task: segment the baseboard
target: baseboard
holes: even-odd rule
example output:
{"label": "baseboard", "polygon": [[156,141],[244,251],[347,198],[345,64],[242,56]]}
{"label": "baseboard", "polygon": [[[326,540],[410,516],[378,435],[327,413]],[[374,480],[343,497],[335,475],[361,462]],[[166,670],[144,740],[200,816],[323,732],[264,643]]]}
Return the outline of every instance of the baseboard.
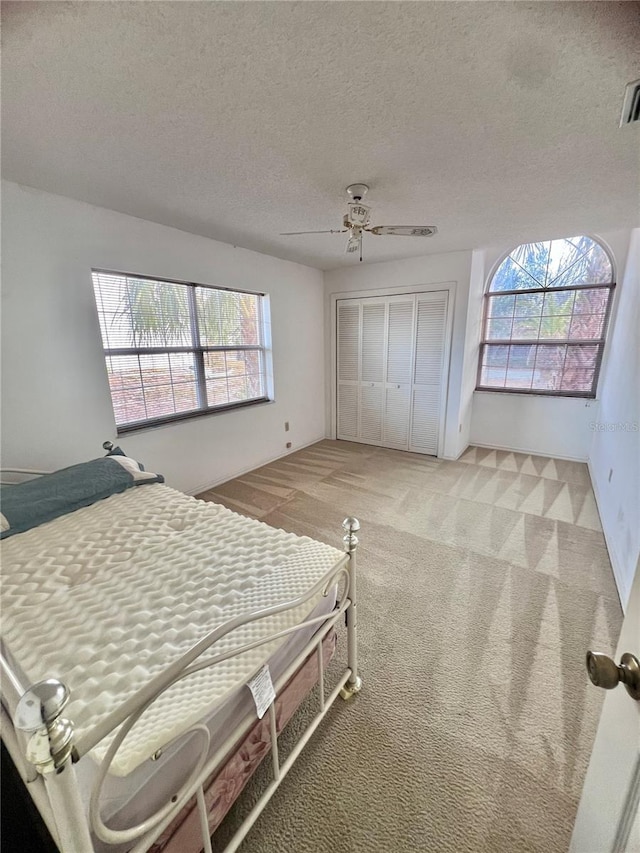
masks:
{"label": "baseboard", "polygon": [[193,496],[214,488],[219,485],[228,481],[244,475],[258,468],[276,461],[315,444],[321,441],[326,440],[324,435],[323,435],[306,443],[285,451],[284,453],[265,459],[245,468],[208,484],[189,489],[186,493]]}
{"label": "baseboard", "polygon": [[587,457],[578,457],[556,454],[544,453],[525,448],[483,444],[470,440],[469,446],[481,447],[485,449],[498,450],[556,459],[579,462],[587,464],[588,460]]}
{"label": "baseboard", "polygon": [[604,501],[599,490],[590,459],[587,463],[592,487],[609,557],[622,609],[625,613],[630,591],[631,581],[627,579],[622,562],[619,557],[612,537],[608,534],[600,508]]}

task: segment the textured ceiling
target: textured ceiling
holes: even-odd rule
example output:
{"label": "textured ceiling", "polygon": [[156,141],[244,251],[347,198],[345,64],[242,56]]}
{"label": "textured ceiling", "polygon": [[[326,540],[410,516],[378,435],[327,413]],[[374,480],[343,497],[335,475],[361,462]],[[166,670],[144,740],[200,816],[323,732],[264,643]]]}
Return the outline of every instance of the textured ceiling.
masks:
{"label": "textured ceiling", "polygon": [[3,174],[11,180],[324,269],[358,262],[344,253],[344,235],[278,237],[280,231],[340,228],[347,183],[368,182],[373,224],[437,224],[440,233],[432,238],[365,237],[365,261],[375,261],[531,239],[605,230],[637,223],[639,191],[638,127],[618,128],[624,85],[639,75],[640,4],[633,2],[183,2],[3,2]]}

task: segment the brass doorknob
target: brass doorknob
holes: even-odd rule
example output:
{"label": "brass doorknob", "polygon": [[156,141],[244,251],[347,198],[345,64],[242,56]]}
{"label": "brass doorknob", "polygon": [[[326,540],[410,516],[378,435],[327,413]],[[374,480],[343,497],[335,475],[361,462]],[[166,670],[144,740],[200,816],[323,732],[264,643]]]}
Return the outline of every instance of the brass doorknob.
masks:
{"label": "brass doorknob", "polygon": [[623,653],[619,666],[606,654],[588,651],[586,657],[586,664],[589,677],[593,684],[604,689],[612,689],[622,682],[630,696],[634,699],[640,701],[640,662],[637,657],[629,653]]}

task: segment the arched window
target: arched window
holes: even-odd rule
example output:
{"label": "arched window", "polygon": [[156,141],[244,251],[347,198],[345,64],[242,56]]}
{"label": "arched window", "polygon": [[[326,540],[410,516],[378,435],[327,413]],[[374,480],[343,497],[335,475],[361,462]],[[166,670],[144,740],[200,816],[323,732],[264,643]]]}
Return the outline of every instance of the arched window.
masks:
{"label": "arched window", "polygon": [[517,246],[500,264],[491,279],[485,297],[485,309],[477,388],[482,389],[537,394],[586,397],[595,397],[614,285],[612,263],[605,249],[591,237],[579,236]]}

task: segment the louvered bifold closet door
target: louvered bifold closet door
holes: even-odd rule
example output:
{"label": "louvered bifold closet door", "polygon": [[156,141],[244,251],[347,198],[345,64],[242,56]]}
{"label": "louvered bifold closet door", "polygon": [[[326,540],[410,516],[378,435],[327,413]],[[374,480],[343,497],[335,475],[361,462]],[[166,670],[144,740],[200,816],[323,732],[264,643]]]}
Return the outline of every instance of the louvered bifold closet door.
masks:
{"label": "louvered bifold closet door", "polygon": [[414,344],[414,317],[415,297],[400,296],[388,299],[386,378],[384,408],[383,442],[385,446],[408,450]]}
{"label": "louvered bifold closet door", "polygon": [[338,301],[337,309],[337,439],[357,440],[359,423],[359,371],[361,330],[360,326],[361,306],[358,301]]}
{"label": "louvered bifold closet door", "polygon": [[445,351],[445,338],[448,291],[438,291],[418,295],[416,301],[416,338],[412,409],[409,449],[413,451],[437,455],[444,382],[443,371]]}
{"label": "louvered bifold closet door", "polygon": [[364,300],[362,306],[360,409],[360,422],[359,437],[366,442],[382,444],[383,436],[385,356],[386,334],[386,301]]}

